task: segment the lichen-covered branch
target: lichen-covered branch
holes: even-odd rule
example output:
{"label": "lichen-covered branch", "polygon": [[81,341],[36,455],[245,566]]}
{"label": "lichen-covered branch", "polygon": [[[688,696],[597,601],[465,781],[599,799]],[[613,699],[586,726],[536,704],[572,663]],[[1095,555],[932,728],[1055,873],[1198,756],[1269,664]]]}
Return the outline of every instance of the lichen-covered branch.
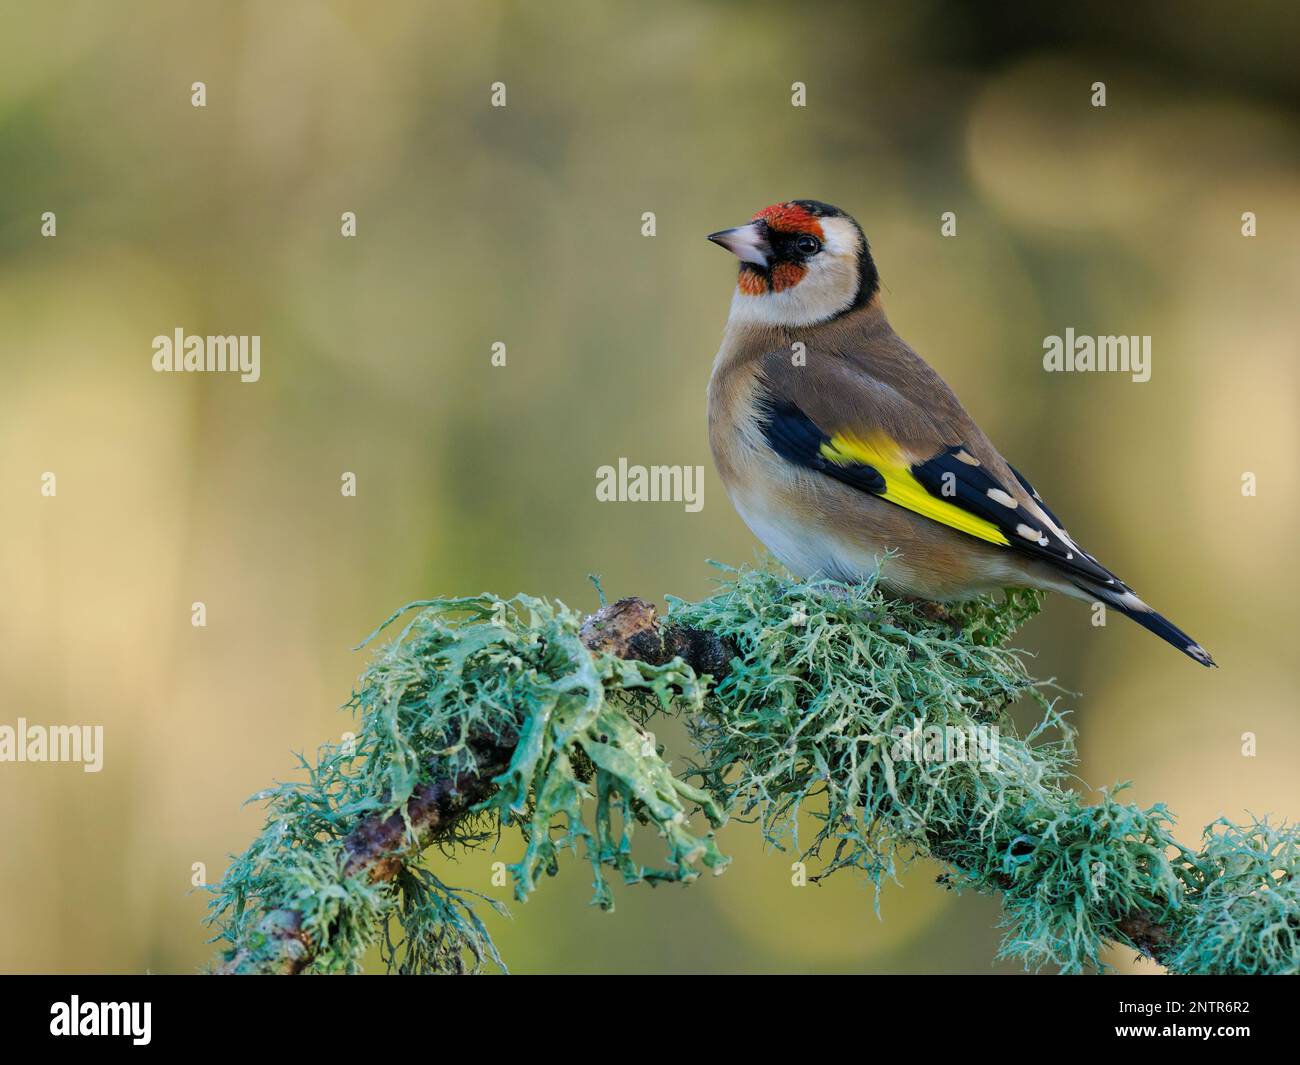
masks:
{"label": "lichen-covered branch", "polygon": [[[496,791],[496,777],[509,771],[518,737],[497,738],[487,733],[467,741],[473,764],[446,772],[417,787],[400,811],[367,815],[341,841],[343,879],[367,878],[371,884],[392,882],[408,862],[417,861],[425,848],[451,835],[457,823]],[[585,620],[579,634],[586,649],[661,667],[677,660],[700,675],[725,668],[734,652],[715,635],[676,626],[661,627],[654,606],[638,598],[625,598],[603,608]],[[272,910],[258,927],[263,935],[253,950],[243,946],[217,970],[226,974],[272,971],[284,975],[298,974],[313,961],[317,944],[302,928],[301,917],[294,908]]]}
{"label": "lichen-covered branch", "polygon": [[[1172,838],[1167,811],[1121,803],[1110,788],[1087,803],[1073,785],[1073,730],[1006,642],[1039,605],[1032,592],[967,604],[939,619],[919,605],[888,600],[875,587],[793,582],[766,571],[733,571],[718,594],[694,604],[672,599],[665,619],[641,599],[620,599],[587,618],[541,599],[481,597],[413,603],[414,616],[363,676],[352,704],[361,717],[356,743],[323,749],[302,783],[280,785],[260,797],[269,802],[268,826],[215,890],[210,919],[227,945],[218,973],[354,971],[374,943],[398,972],[465,972],[500,960],[473,906],[499,902],[444,885],[420,858],[428,846],[459,852],[517,830],[524,852],[510,870],[519,901],[571,850],[591,863],[596,903],[612,909],[611,870],[625,882],[695,879],[702,867],[720,873],[728,864],[712,834],[729,813],[755,816],[767,841],[819,865],[815,879],[852,866],[880,884],[913,854],[928,854],[946,865],[945,886],[1002,894],[1007,932],[1002,953],[1069,972],[1102,968],[1100,953],[1107,940],[1131,946],[1176,972],[1300,972],[1300,856],[1295,829],[1265,821],[1242,827],[1217,822],[1194,853]],[[674,774],[645,726],[660,713],[683,715],[700,765],[687,780]],[[664,840],[664,863],[648,868],[631,859],[631,834],[646,825]],[[1039,701],[1043,719],[1024,737],[1012,729],[1006,708],[1023,697]]]}
{"label": "lichen-covered branch", "polygon": [[[342,879],[365,878],[375,884],[393,881],[408,861],[417,859],[423,850],[441,836],[447,836],[456,823],[493,792],[492,777],[508,768],[512,749],[493,740],[474,747],[477,767],[440,776],[417,788],[400,813],[368,815],[342,840]],[[271,911],[260,923],[255,944],[242,946],[218,968],[219,973],[271,972],[281,975],[299,974],[313,959],[317,943],[303,930],[300,912],[290,907]]]}

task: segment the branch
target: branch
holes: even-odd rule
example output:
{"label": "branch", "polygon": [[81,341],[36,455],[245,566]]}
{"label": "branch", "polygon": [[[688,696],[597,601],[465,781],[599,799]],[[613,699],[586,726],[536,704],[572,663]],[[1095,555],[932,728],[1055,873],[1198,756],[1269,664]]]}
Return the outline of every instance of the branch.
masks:
{"label": "branch", "polygon": [[[438,778],[416,789],[402,812],[365,818],[341,841],[344,879],[365,876],[373,884],[392,882],[407,862],[416,859],[429,846],[449,836],[462,818],[497,789],[492,779],[508,770],[515,747],[482,736],[471,743],[476,766]],[[591,651],[663,666],[677,657],[699,674],[723,673],[735,653],[733,645],[715,635],[686,627],[662,625],[652,604],[633,596],[608,604],[584,620],[581,630],[582,643]],[[221,975],[273,974],[298,975],[315,958],[317,943],[302,930],[302,915],[294,908],[279,908],[269,912],[258,925],[260,935],[255,946],[243,945],[213,971]]]}
{"label": "branch", "polygon": [[[598,905],[614,908],[606,871],[615,869],[626,883],[693,880],[703,867],[722,873],[728,861],[690,822],[699,810],[716,829],[731,812],[754,819],[769,843],[785,850],[804,802],[813,802],[820,829],[798,852],[806,860],[831,851],[814,881],[851,866],[881,886],[901,854],[929,854],[946,865],[945,886],[1001,893],[1007,929],[1002,954],[1071,972],[1099,969],[1105,942],[1122,943],[1180,974],[1300,972],[1300,833],[1288,825],[1214,823],[1195,853],[1173,839],[1166,810],[1119,803],[1112,788],[1088,805],[1075,792],[1073,730],[1005,642],[1039,607],[1033,592],[949,608],[938,620],[922,605],[886,599],[873,584],[793,583],[762,571],[734,571],[720,593],[694,604],[672,599],[665,620],[643,599],[622,599],[583,619],[566,608],[531,597],[428,600],[363,677],[352,704],[361,714],[357,750],[324,748],[306,783],[272,788],[267,826],[215,890],[209,918],[230,946],[215,971],[229,974],[355,971],[376,941],[398,971],[476,972],[485,960],[501,961],[464,892],[444,885],[420,860],[427,846],[468,847],[511,827],[522,832],[525,853],[510,869],[520,902],[569,850],[590,860]],[[645,727],[655,713],[683,712],[697,750],[699,787],[673,775]],[[655,869],[632,861],[631,833],[647,823],[665,841],[666,863]],[[987,764],[972,751],[947,758],[949,739],[1008,729]],[[1044,720],[1023,737],[1015,733],[1005,709],[1026,695],[1040,702]],[[385,931],[394,920],[404,931],[395,945]],[[932,731],[941,738],[937,760],[928,749]]]}

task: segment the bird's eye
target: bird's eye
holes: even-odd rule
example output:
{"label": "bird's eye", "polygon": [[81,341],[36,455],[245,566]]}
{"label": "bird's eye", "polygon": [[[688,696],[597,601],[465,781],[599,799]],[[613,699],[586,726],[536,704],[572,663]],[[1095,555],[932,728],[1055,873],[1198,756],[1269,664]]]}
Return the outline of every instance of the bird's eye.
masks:
{"label": "bird's eye", "polygon": [[821,243],[817,238],[809,235],[802,235],[796,241],[795,246],[798,252],[805,256],[810,256],[815,254],[821,249]]}

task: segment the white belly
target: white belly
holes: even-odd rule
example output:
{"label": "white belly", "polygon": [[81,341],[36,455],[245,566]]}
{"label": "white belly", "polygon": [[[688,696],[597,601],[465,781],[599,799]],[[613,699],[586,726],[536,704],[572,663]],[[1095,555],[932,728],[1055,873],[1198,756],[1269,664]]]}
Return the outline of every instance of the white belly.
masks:
{"label": "white belly", "polygon": [[888,544],[872,533],[869,520],[849,531],[796,518],[794,509],[762,493],[746,496],[736,493],[732,502],[750,529],[793,574],[806,578],[828,578],[848,583],[861,582],[880,569],[880,586],[891,594],[938,601],[959,601],[1003,587],[1040,582],[1027,580],[1000,551],[972,542],[969,549],[983,558],[973,571],[960,575],[945,572],[932,554],[928,558],[919,542]]}
{"label": "white belly", "polygon": [[[826,530],[799,524],[779,509],[766,507],[758,500],[746,500],[736,497],[733,502],[745,523],[783,565],[796,575],[805,578],[823,577],[850,583],[862,581],[875,572],[886,553],[886,545],[873,543],[865,536],[848,541]],[[902,558],[888,559],[881,582],[905,594],[911,594],[909,575]]]}

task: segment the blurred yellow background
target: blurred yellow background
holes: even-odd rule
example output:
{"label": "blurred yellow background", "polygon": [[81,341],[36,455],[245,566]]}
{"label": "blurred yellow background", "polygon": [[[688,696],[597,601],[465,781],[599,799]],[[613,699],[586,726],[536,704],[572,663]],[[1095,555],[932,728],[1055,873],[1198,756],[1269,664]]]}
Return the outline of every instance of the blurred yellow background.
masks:
{"label": "blurred yellow background", "polygon": [[[892,323],[939,371],[1080,540],[1212,651],[1223,668],[1207,672],[1122,618],[1096,630],[1085,605],[1058,600],[1021,635],[1037,673],[1075,689],[1084,781],[1133,780],[1135,801],[1169,803],[1188,845],[1215,816],[1300,815],[1294,624],[1300,215],[1297,13],[1280,5],[1125,4],[1122,20],[1080,8],[968,14],[946,4],[98,2],[11,5],[0,40],[0,474],[5,499],[0,547],[0,722],[104,724],[106,766],[0,764],[0,971],[193,972],[209,959],[193,863],[215,880],[262,822],[242,801],[351,724],[339,710],[366,658],[350,649],[398,604],[426,595],[526,591],[590,609],[593,570],[611,594],[700,596],[711,588],[706,558],[746,562],[756,546],[717,482],[707,450],[703,392],[734,284],[735,262],[702,238],[779,199],[821,198],[856,215],[872,242]],[[869,889],[845,873],[821,887],[791,888],[788,856],[762,849],[754,826],[732,823],[720,837],[733,868],[687,889],[620,888],[614,916],[588,908],[589,871],[576,859],[493,932],[514,971],[1020,971],[995,963],[997,902],[942,892],[922,865],[885,892],[878,921]],[[261,381],[151,371],[152,337],[186,332],[261,335]],[[1043,373],[1042,338],[1065,331],[1153,336],[1153,378]],[[595,470],[618,461],[706,466],[704,506],[596,503]],[[515,842],[445,870],[449,882],[491,893],[490,862],[515,859]],[[957,213],[957,237],[940,237],[943,211]],[[358,236],[340,236],[342,212],[356,212]],[[191,107],[192,82],[206,82],[207,107]],[[57,238],[40,236],[44,211],[56,212]],[[790,106],[793,82],[807,84],[807,107]],[[1258,756],[1241,756],[1244,731],[1258,734]],[[507,85],[507,107],[488,106],[496,81]],[[1258,237],[1241,235],[1244,211],[1257,214]],[[1106,82],[1107,107],[1090,106],[1095,81]],[[657,236],[640,235],[644,211],[656,212]],[[57,474],[57,496],[41,496],[42,473]],[[191,626],[193,602],[206,603],[207,627]],[[1120,969],[1156,971],[1117,950]]]}

